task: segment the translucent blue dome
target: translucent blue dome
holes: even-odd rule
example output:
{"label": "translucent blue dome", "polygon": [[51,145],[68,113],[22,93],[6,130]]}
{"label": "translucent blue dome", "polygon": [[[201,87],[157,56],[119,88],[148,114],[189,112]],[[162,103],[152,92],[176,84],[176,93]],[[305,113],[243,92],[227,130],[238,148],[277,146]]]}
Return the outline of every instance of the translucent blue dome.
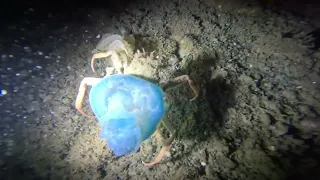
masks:
{"label": "translucent blue dome", "polygon": [[116,156],[121,156],[138,150],[142,142],[150,137],[155,131],[164,113],[164,108],[163,93],[162,89],[150,82],[140,78],[130,75],[117,74],[111,76],[105,77],[98,83],[91,88],[89,96],[90,105],[102,128],[100,135],[101,138],[107,141],[109,149],[112,149]]}

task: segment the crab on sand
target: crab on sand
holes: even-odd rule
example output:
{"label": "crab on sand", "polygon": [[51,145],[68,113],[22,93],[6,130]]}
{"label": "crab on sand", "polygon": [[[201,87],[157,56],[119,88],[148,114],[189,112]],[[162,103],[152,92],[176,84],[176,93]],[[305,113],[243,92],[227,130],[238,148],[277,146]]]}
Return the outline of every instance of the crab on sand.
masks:
{"label": "crab on sand", "polygon": [[[133,57],[134,53],[133,52],[135,41],[132,36],[123,37],[119,35],[114,35],[106,34],[101,40],[97,46],[98,53],[94,54],[91,61],[91,68],[95,73],[94,64],[96,59],[101,58],[109,58],[112,63],[112,67],[110,68],[114,68],[121,74],[125,74],[125,71]],[[82,105],[86,91],[87,85],[94,86],[102,80],[113,76],[109,66],[106,70],[106,74],[104,78],[85,77],[82,81],[79,88],[79,92],[77,96],[75,105],[77,110],[82,114],[91,117],[82,111]],[[145,165],[150,166],[159,163],[169,149],[177,133],[169,121],[165,120],[165,118],[162,118],[161,121],[171,134],[171,138],[167,139],[155,160],[149,163],[142,162]],[[194,81],[187,75],[183,75],[170,80],[159,82],[158,86],[165,92],[172,83],[177,83],[188,82],[190,87],[195,95],[190,101],[195,100],[199,95],[199,89],[196,85]],[[163,99],[165,107],[170,107],[164,92]],[[146,56],[144,50],[141,54],[138,50],[135,55],[140,56]],[[166,112],[170,109],[169,108],[165,108]]]}

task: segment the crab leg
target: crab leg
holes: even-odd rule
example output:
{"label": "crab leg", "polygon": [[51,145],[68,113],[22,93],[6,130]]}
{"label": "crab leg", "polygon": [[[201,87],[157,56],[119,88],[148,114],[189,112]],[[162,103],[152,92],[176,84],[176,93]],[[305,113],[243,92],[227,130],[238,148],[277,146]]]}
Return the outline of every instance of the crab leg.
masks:
{"label": "crab leg", "polygon": [[142,161],[143,164],[147,166],[151,166],[156,164],[160,162],[163,157],[164,157],[166,152],[169,150],[176,135],[176,130],[169,139],[167,139],[160,151],[157,157],[156,157],[154,161],[146,163],[147,162]]}
{"label": "crab leg", "polygon": [[199,96],[200,92],[200,90],[192,79],[187,75],[181,75],[183,76],[179,76],[169,80],[165,82],[161,82],[162,84],[173,83],[180,83],[186,81],[188,81],[189,85],[193,92],[194,92],[195,96],[191,99],[188,101],[194,101]]}
{"label": "crab leg", "polygon": [[83,112],[82,109],[83,98],[84,98],[87,86],[87,85],[91,85],[92,86],[99,82],[101,79],[102,78],[97,78],[87,77],[82,80],[80,85],[78,94],[76,100],[75,106],[78,111],[82,114],[89,117],[94,117],[92,116],[91,116]]}
{"label": "crab leg", "polygon": [[[108,57],[112,55],[113,52],[111,51],[109,51],[105,53],[97,53],[93,55],[91,62],[91,68],[93,71],[94,72],[95,72],[94,65],[95,59]],[[119,68],[119,72],[122,74],[124,74],[124,67],[122,66],[120,67]],[[118,54],[114,54],[117,55],[118,57]]]}
{"label": "crab leg", "polygon": [[91,68],[93,71],[94,72],[95,72],[94,65],[95,59],[102,58],[104,58],[112,55],[112,51],[109,51],[105,53],[97,53],[93,55],[91,62]]}
{"label": "crab leg", "polygon": [[166,140],[157,157],[156,157],[154,161],[147,163],[142,161],[143,164],[147,166],[151,166],[156,164],[160,162],[163,157],[164,157],[166,152],[169,151],[170,148],[172,143],[173,142],[176,135],[176,131],[170,122],[165,118],[166,119],[162,119],[161,121],[163,124],[168,130],[171,134],[172,134],[170,138]]}
{"label": "crab leg", "polygon": [[173,79],[172,81],[179,82],[188,81],[188,83],[190,87],[193,91],[195,95],[192,99],[188,100],[191,101],[195,100],[199,95],[200,91],[200,90],[192,79],[187,75],[181,75],[183,76],[179,76]]}

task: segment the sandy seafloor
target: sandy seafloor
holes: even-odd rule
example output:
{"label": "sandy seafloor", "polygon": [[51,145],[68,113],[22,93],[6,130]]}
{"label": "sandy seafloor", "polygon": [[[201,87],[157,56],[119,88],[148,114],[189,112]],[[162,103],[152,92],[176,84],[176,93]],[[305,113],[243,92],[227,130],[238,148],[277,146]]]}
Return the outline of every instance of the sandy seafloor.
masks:
{"label": "sandy seafloor", "polygon": [[[185,1],[181,0],[167,1],[138,1],[134,3],[124,2],[108,10],[68,7],[68,13],[48,10],[32,6],[20,9],[20,17],[1,24],[0,47],[1,60],[0,69],[1,74],[0,87],[9,93],[0,97],[0,179],[139,179],[222,179],[260,179],[316,179],[320,177],[319,153],[320,111],[320,69],[319,34],[315,22],[284,10],[266,9],[258,4],[223,1],[195,0]],[[172,109],[165,117],[171,121],[179,133],[170,150],[160,164],[146,168],[140,161],[151,161],[163,145],[154,137],[146,141],[139,152],[116,158],[99,137],[99,124],[94,120],[83,116],[75,110],[74,105],[80,82],[85,77],[100,77],[89,69],[92,52],[104,33],[125,34],[133,34],[136,39],[138,49],[144,48],[147,53],[155,51],[156,59],[142,59],[134,62],[133,66],[138,67],[140,74],[158,80],[166,79],[185,74],[190,75],[201,88],[201,96],[195,102],[187,102],[193,95],[187,85],[183,85],[171,92],[173,98]],[[168,132],[160,125],[159,129],[165,140],[169,136]],[[86,99],[84,110],[91,113]]]}

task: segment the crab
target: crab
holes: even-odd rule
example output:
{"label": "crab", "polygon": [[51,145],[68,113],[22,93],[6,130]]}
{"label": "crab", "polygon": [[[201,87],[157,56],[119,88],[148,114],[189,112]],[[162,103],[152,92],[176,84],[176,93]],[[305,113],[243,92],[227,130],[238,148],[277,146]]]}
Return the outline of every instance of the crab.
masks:
{"label": "crab", "polygon": [[[96,59],[103,58],[108,58],[108,56],[112,63],[112,67],[111,68],[115,68],[117,72],[116,74],[121,74],[125,76],[129,76],[131,74],[126,74],[125,71],[129,64],[129,60],[132,58],[133,52],[132,50],[134,39],[132,36],[126,39],[121,36],[117,35],[106,35],[100,42],[96,48],[105,52],[98,52],[94,54],[91,60],[91,68],[94,73],[95,71],[94,65]],[[182,75],[169,80],[161,81],[156,85],[161,88],[163,92],[163,99],[164,103],[165,111],[164,115],[170,108],[170,104],[168,98],[165,93],[165,91],[170,89],[171,84],[180,84],[187,81],[195,96],[189,101],[194,101],[199,95],[200,91],[195,82],[187,75]],[[94,115],[90,115],[82,111],[82,106],[86,91],[88,85],[93,87],[100,82],[111,77],[115,75],[110,70],[110,67],[106,68],[106,73],[103,78],[86,77],[81,81],[78,94],[76,98],[75,106],[78,111],[82,114],[89,117],[94,117]],[[151,166],[159,163],[164,156],[166,152],[170,149],[171,145],[175,138],[177,132],[170,122],[165,118],[161,118],[161,122],[162,122],[165,128],[167,128],[171,135],[169,139],[166,140],[156,158],[151,162],[146,163],[142,161],[143,164],[147,166]],[[144,49],[143,52],[137,51],[137,56],[146,56]],[[131,44],[127,42],[130,40]]]}

